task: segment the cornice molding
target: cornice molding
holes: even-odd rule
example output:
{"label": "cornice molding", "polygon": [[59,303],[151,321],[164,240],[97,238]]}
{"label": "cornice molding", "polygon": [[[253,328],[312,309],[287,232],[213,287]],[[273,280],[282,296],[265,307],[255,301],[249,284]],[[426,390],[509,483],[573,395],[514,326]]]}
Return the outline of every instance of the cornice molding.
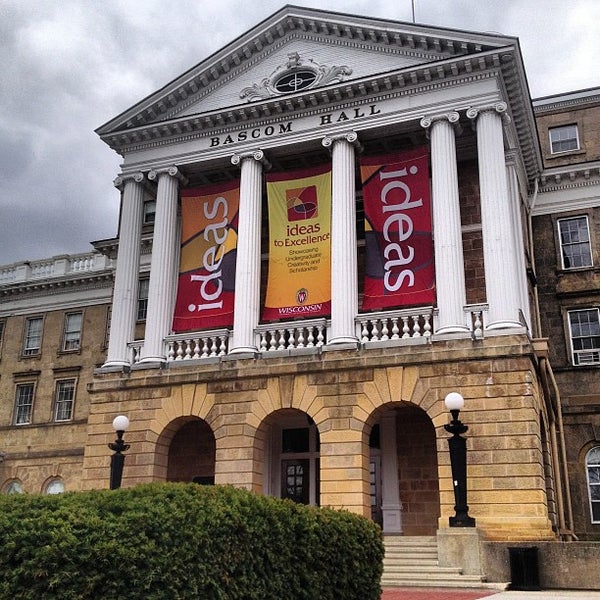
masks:
{"label": "cornice molding", "polygon": [[22,282],[13,283],[0,287],[0,297],[8,297],[18,295],[35,295],[48,296],[62,293],[67,290],[79,288],[92,289],[99,289],[112,287],[114,276],[114,268],[110,271],[83,275],[76,277],[52,278],[35,279]]}
{"label": "cornice molding", "polygon": [[548,192],[581,187],[586,187],[594,185],[600,185],[600,162],[574,165],[543,171],[540,177],[541,186],[540,191]]}
{"label": "cornice molding", "polygon": [[565,96],[570,96],[572,97],[562,99],[558,96],[555,101],[548,102],[544,102],[544,99],[533,99],[533,109],[535,114],[538,115],[559,110],[563,110],[575,107],[582,107],[585,105],[600,103],[600,89],[598,93],[590,95],[584,96],[573,97],[572,94],[565,94]]}

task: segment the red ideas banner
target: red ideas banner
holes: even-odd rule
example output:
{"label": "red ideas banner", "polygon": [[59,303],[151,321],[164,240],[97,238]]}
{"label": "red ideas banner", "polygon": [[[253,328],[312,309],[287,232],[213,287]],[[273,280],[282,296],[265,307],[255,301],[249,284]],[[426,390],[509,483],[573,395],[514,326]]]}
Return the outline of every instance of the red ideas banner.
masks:
{"label": "red ideas banner", "polygon": [[409,151],[391,155],[361,158],[360,164],[365,214],[366,256],[366,270],[362,310],[373,310],[397,307],[433,304],[435,299],[435,284],[434,261],[431,221],[431,206],[427,148],[419,148]]}
{"label": "red ideas banner", "polygon": [[181,252],[178,289],[172,330],[176,333],[193,330],[208,329],[233,326],[236,256],[239,202],[239,180],[231,182],[195,189],[182,190],[181,195]]}

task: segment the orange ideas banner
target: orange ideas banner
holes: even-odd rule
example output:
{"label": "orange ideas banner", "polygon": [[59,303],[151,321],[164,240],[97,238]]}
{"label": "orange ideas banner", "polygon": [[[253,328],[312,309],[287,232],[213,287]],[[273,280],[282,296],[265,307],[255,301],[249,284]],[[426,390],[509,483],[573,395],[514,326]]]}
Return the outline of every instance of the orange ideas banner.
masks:
{"label": "orange ideas banner", "polygon": [[331,201],[331,169],[330,164],[305,170],[282,173],[267,174],[267,184],[269,215],[269,270],[265,305],[263,315],[264,321],[285,320],[300,317],[306,318],[329,315],[331,307],[330,257]]}
{"label": "orange ideas banner", "polygon": [[228,327],[233,325],[234,298],[239,199],[239,180],[196,189],[181,190],[182,235],[179,279],[173,326],[175,332]]}
{"label": "orange ideas banner", "polygon": [[365,214],[366,270],[362,310],[371,310],[433,304],[435,299],[435,280],[431,217],[431,206],[427,147],[392,155],[361,158],[360,164]]}

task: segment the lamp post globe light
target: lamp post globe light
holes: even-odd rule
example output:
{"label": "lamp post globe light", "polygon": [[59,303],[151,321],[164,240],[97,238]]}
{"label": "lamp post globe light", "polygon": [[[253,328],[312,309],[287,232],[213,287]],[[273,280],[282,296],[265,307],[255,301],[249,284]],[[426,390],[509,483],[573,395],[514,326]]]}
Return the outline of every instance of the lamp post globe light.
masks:
{"label": "lamp post globe light", "polygon": [[117,438],[114,443],[109,443],[108,446],[114,452],[111,457],[110,474],[110,489],[112,490],[120,488],[121,484],[125,457],[123,453],[130,448],[130,444],[125,444],[123,440],[123,436],[130,423],[128,418],[122,414],[114,418],[112,425],[117,435]]}
{"label": "lamp post globe light", "polygon": [[451,468],[455,500],[455,515],[449,517],[449,527],[475,527],[475,519],[468,515],[467,494],[467,458],[466,439],[460,436],[469,429],[459,419],[459,414],[464,405],[464,397],[457,392],[450,392],[445,398],[445,404],[452,416],[452,421],[444,426],[445,430],[453,435],[448,441],[450,454]]}

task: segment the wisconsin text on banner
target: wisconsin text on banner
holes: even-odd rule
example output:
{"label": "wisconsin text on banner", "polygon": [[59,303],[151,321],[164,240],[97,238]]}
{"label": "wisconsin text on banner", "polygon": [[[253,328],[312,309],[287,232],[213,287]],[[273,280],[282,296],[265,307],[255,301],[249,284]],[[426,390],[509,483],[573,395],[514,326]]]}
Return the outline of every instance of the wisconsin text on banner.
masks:
{"label": "wisconsin text on banner", "polygon": [[267,176],[270,239],[269,244],[269,273],[263,319],[268,321],[298,317],[324,316],[330,314],[331,294],[330,271],[331,185],[330,165],[286,173],[272,173]]}
{"label": "wisconsin text on banner", "polygon": [[399,154],[361,158],[361,174],[365,215],[366,249],[366,272],[362,310],[369,310],[405,306],[433,304],[435,296],[435,282],[433,246],[431,228],[431,204],[430,199],[427,149],[420,148]]}
{"label": "wisconsin text on banner", "polygon": [[239,194],[239,180],[204,188],[183,190],[181,194],[182,228],[182,240],[179,279],[173,326],[175,332],[231,326],[233,321]]}

